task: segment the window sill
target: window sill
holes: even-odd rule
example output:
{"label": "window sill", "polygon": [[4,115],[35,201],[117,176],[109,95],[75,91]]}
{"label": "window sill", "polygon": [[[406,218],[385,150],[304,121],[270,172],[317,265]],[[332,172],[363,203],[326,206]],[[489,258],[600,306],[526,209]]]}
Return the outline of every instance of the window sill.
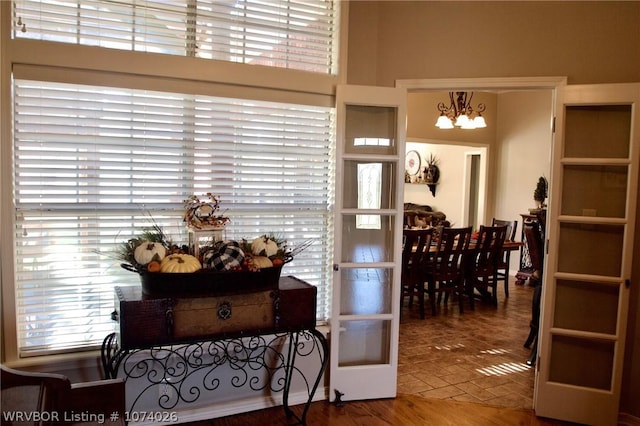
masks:
{"label": "window sill", "polygon": [[100,361],[100,350],[87,351],[61,354],[26,357],[13,360],[6,360],[4,363],[11,368],[22,370],[61,374],[68,376],[72,382],[89,381],[102,379],[102,367]]}

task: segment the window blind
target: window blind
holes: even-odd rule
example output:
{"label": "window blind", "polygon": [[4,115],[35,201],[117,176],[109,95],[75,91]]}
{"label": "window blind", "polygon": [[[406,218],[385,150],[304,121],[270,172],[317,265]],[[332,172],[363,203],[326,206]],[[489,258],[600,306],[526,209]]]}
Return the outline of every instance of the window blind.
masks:
{"label": "window blind", "polygon": [[15,14],[14,37],[165,54],[187,56],[308,71],[325,74],[337,74],[336,62],[338,45],[338,0],[283,0],[275,1],[253,0],[86,0],[69,1],[37,0],[15,0]]}
{"label": "window blind", "polygon": [[332,248],[332,184],[334,165],[334,111],[330,108],[47,82],[16,79],[14,83],[14,129],[15,273],[18,343],[21,356],[95,348],[114,327],[109,315],[114,309],[113,286],[139,285],[139,276],[120,268],[116,253],[120,244],[154,224],[162,227],[175,243],[186,243],[187,237],[182,218],[184,201],[190,195],[211,192],[220,196],[222,209],[232,220],[226,231],[226,239],[253,238],[269,232],[285,239],[292,248],[312,239],[313,243],[284,267],[283,274],[291,274],[318,286],[318,319],[326,319],[331,276],[330,263]]}

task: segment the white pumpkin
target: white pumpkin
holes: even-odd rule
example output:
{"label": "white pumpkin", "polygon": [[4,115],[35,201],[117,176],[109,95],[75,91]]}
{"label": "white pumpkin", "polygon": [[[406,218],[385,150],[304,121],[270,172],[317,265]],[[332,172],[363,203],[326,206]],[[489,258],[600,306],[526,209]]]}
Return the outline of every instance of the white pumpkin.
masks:
{"label": "white pumpkin", "polygon": [[268,257],[264,256],[253,256],[252,258],[252,262],[254,266],[260,269],[265,268],[272,267],[273,263]]}
{"label": "white pumpkin", "polygon": [[148,241],[143,241],[134,249],[134,258],[137,263],[141,265],[146,265],[154,260],[161,262],[166,255],[166,249],[161,243]]}
{"label": "white pumpkin", "polygon": [[262,236],[257,238],[252,241],[251,245],[251,249],[253,254],[259,256],[265,256],[269,257],[277,254],[278,250],[278,246],[276,242],[266,236]]}
{"label": "white pumpkin", "polygon": [[166,273],[188,273],[195,272],[201,269],[201,262],[195,257],[188,254],[171,254],[163,259],[161,263],[161,272]]}

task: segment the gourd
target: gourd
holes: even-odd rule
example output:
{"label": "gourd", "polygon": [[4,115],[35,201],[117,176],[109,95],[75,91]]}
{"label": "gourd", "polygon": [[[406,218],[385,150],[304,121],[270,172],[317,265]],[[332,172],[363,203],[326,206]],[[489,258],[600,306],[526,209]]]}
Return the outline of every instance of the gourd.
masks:
{"label": "gourd", "polygon": [[275,241],[265,236],[256,238],[252,241],[251,246],[252,254],[260,256],[265,256],[270,257],[277,254],[278,250],[278,246]]}
{"label": "gourd", "polygon": [[239,243],[235,241],[218,241],[212,246],[206,249],[202,257],[205,267],[209,269],[222,270],[232,270],[240,268],[245,258],[245,255]]}
{"label": "gourd", "polygon": [[162,259],[160,272],[167,273],[188,273],[195,272],[201,269],[200,261],[194,256],[187,254],[172,254]]}
{"label": "gourd", "polygon": [[271,267],[273,266],[273,263],[268,257],[264,256],[253,256],[252,261],[253,265],[259,269]]}
{"label": "gourd", "polygon": [[166,254],[166,249],[161,243],[148,241],[143,241],[134,249],[134,258],[137,263],[141,265],[146,265],[152,261],[155,260],[159,262],[162,261]]}
{"label": "gourd", "polygon": [[146,267],[148,272],[160,272],[161,270],[161,263],[158,261],[154,260],[150,262],[146,265]]}

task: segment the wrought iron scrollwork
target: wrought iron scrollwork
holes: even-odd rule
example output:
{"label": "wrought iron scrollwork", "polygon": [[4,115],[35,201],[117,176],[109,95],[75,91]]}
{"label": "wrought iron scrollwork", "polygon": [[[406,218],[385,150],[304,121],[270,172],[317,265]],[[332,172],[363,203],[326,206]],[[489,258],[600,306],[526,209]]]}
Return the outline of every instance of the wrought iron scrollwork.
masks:
{"label": "wrought iron scrollwork", "polygon": [[[102,349],[102,361],[107,378],[116,378],[121,370],[125,380],[140,380],[144,385],[128,410],[134,410],[142,398],[157,398],[157,405],[166,410],[174,409],[179,403],[192,403],[198,400],[203,392],[215,391],[227,385],[237,388],[247,388],[252,390],[276,393],[282,392],[284,409],[288,417],[295,417],[299,423],[304,424],[308,407],[319,384],[328,360],[328,352],[326,340],[322,334],[314,329],[286,333],[259,335],[219,340],[202,341],[179,345],[161,346],[143,349],[121,350],[117,347],[117,339],[115,333],[105,337]],[[288,406],[288,396],[292,381],[304,384],[309,397],[301,415],[297,416]],[[309,380],[295,362],[296,357],[318,356],[321,365],[316,380]],[[221,374],[219,369],[223,364],[231,367]],[[167,392],[158,394],[158,386],[166,387]]]}

